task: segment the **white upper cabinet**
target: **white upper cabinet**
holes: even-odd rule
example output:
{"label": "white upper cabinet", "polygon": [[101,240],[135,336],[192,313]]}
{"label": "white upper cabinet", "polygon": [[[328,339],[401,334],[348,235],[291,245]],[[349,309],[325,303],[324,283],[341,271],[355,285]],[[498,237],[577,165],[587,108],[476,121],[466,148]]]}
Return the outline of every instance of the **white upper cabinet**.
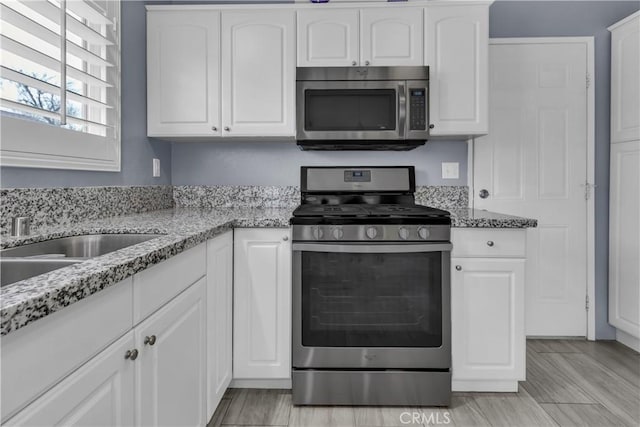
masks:
{"label": "white upper cabinet", "polygon": [[476,135],[488,133],[488,38],[489,4],[473,6],[435,6],[425,8],[425,65],[430,66],[430,123],[434,125],[431,131],[431,135]]}
{"label": "white upper cabinet", "polygon": [[297,17],[297,64],[302,67],[311,66],[354,66],[359,64],[359,11],[355,9],[341,9],[337,10],[299,10]]}
{"label": "white upper cabinet", "polygon": [[220,135],[220,95],[219,66],[220,56],[219,47],[220,13],[216,11],[200,11],[196,13],[188,11],[154,11],[147,14],[147,135],[152,136],[205,136]]}
{"label": "white upper cabinet", "polygon": [[611,84],[611,142],[615,143],[636,140],[640,140],[640,11],[609,28],[611,32],[611,61],[612,65]]}
{"label": "white upper cabinet", "polygon": [[267,11],[263,10],[222,12],[222,62],[223,136],[295,136],[295,131],[295,14],[294,10]]}
{"label": "white upper cabinet", "polygon": [[418,66],[423,65],[423,13],[422,8],[388,8],[361,9],[361,47],[360,64],[375,66]]}
{"label": "white upper cabinet", "polygon": [[298,11],[298,27],[297,31],[298,53],[297,66],[423,66],[423,17],[422,8],[393,7],[388,6],[384,8],[358,9],[307,9]]}

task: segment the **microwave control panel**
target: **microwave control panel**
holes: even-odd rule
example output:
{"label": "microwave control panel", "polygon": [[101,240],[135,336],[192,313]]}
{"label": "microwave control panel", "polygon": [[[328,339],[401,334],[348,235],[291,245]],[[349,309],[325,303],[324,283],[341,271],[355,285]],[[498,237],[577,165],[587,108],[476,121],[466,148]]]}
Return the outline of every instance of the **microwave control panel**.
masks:
{"label": "microwave control panel", "polygon": [[426,88],[412,88],[409,90],[410,96],[409,103],[410,105],[409,130],[426,130]]}

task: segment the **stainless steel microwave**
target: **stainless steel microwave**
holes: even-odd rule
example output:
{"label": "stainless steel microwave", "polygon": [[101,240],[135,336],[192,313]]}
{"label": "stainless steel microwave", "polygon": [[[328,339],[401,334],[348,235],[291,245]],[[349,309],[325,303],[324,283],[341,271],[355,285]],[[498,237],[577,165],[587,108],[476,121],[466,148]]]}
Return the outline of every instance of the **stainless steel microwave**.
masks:
{"label": "stainless steel microwave", "polygon": [[429,135],[429,67],[298,67],[296,72],[297,118],[297,142],[301,149],[332,150],[409,150],[424,144]]}

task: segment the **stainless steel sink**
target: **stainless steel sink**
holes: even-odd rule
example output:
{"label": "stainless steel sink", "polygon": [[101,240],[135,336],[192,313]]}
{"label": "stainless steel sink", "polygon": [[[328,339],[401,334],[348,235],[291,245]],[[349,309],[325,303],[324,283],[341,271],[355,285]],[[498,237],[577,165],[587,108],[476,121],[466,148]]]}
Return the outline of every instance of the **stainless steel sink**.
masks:
{"label": "stainless steel sink", "polygon": [[0,251],[0,283],[2,287],[6,285],[42,274],[95,257],[102,255],[158,237],[161,234],[94,234],[59,238],[7,249]]}
{"label": "stainless steel sink", "polygon": [[20,258],[0,258],[0,286],[3,287],[10,284],[33,277],[70,265],[83,261],[76,259],[58,259]]}
{"label": "stainless steel sink", "polygon": [[34,257],[51,259],[64,258],[90,258],[102,255],[158,237],[160,234],[97,234],[93,235],[84,235],[60,238],[40,242],[7,249],[0,251],[0,257]]}

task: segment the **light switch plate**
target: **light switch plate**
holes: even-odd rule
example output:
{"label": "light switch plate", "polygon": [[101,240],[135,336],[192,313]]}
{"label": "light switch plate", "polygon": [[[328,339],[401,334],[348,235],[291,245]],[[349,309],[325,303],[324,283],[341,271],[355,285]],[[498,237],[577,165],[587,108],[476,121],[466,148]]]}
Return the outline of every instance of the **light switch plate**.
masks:
{"label": "light switch plate", "polygon": [[459,179],[459,163],[457,162],[442,162],[442,179]]}
{"label": "light switch plate", "polygon": [[153,161],[153,177],[160,177],[161,174],[160,169],[160,159],[154,158]]}

